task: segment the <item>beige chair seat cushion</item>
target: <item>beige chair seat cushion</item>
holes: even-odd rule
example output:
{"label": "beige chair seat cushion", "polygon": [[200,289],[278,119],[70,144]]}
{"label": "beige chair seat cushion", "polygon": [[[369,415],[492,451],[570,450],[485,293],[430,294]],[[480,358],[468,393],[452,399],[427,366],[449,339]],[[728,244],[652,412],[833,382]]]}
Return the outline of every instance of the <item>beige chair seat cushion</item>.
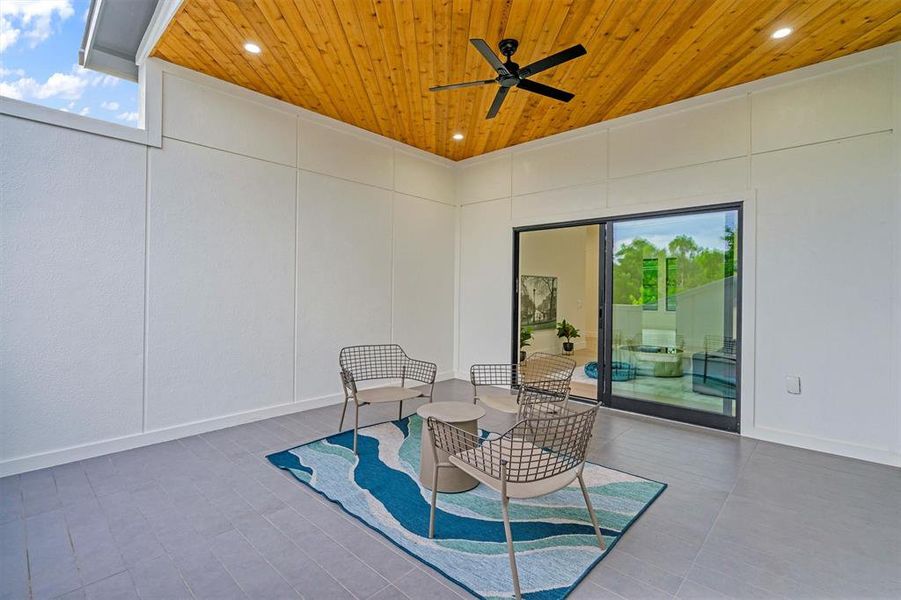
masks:
{"label": "beige chair seat cushion", "polygon": [[423,396],[423,392],[411,388],[407,388],[399,386],[385,386],[357,391],[356,397],[360,403],[370,403],[370,404],[402,401],[414,399]]}
{"label": "beige chair seat cushion", "polygon": [[478,395],[479,400],[485,404],[486,406],[495,410],[511,414],[516,414],[520,410],[517,401],[517,395],[506,394],[502,393],[487,393]]}
{"label": "beige chair seat cushion", "polygon": [[[503,438],[486,443],[493,446],[491,453],[484,449],[472,449],[448,457],[449,462],[473,477],[499,492],[503,489],[501,480],[491,476],[472,465],[477,464],[489,471],[499,472],[501,456],[507,460],[509,470],[516,472],[517,478],[538,476],[549,467],[548,463],[553,457],[553,453],[539,448],[528,442],[513,440]],[[567,486],[577,478],[580,466],[578,465],[568,470],[546,478],[530,482],[507,482],[507,495],[511,498],[530,498],[546,495]],[[529,463],[527,470],[524,474],[516,466],[518,462]],[[486,460],[492,462],[490,466],[483,464]]]}

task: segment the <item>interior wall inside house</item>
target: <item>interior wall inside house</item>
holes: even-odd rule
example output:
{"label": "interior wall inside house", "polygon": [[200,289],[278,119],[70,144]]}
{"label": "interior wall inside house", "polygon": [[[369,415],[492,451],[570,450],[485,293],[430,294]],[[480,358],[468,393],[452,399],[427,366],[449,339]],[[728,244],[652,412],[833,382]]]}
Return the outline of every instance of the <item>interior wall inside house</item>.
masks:
{"label": "interior wall inside house", "polygon": [[[521,286],[526,285],[523,276],[551,277],[556,279],[556,310],[554,322],[560,322],[565,319],[576,327],[582,335],[586,330],[590,315],[598,313],[589,312],[596,301],[587,296],[587,246],[589,230],[597,227],[568,227],[524,232],[520,233],[520,243],[519,269]],[[531,346],[525,349],[529,352],[543,352],[557,354],[561,352],[563,339],[558,338],[555,326],[541,328],[533,326],[533,338]],[[573,339],[574,348],[581,349],[586,347],[585,337]],[[533,294],[531,290],[521,289],[520,296]],[[597,286],[592,296],[597,297]]]}
{"label": "interior wall inside house", "polygon": [[[901,338],[898,334],[901,321],[901,195],[899,191],[899,116],[901,112],[901,44],[896,44],[464,161],[458,170],[458,199],[461,203],[460,367],[479,361],[504,361],[510,355],[510,289],[502,283],[483,285],[493,275],[501,280],[509,270],[512,227],[642,213],[741,201],[744,205],[742,433],[753,437],[901,466]],[[697,310],[676,312],[675,319],[696,320],[704,311],[699,298]],[[785,377],[801,377],[802,394],[788,393]]]}
{"label": "interior wall inside house", "polygon": [[341,398],[337,359],[339,348],[350,344],[398,342],[413,356],[438,363],[439,377],[450,377],[454,368],[454,299],[457,217],[452,163],[174,66],[163,65],[163,148],[153,148],[0,114],[0,459],[1,475],[333,402]]}

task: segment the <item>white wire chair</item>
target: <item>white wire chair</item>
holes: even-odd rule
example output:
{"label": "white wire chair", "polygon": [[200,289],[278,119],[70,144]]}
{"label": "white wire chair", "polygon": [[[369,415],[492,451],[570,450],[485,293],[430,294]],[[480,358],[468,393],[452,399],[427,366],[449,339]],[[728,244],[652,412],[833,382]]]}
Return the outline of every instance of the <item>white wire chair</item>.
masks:
{"label": "white wire chair", "polygon": [[[521,598],[520,587],[511,531],[508,508],[509,498],[531,498],[545,495],[563,488],[578,480],[600,548],[604,550],[606,546],[582,476],[598,406],[579,411],[562,406],[542,390],[523,386],[520,421],[505,433],[482,437],[431,417],[426,420],[431,435],[434,461],[430,515],[429,537],[434,539],[438,473],[440,468],[457,467],[500,493],[503,519],[512,578],[516,598]],[[448,452],[447,462],[439,462],[438,449]]]}
{"label": "white wire chair", "polygon": [[[539,389],[565,406],[569,396],[572,376],[577,363],[566,357],[539,352],[535,352],[520,364],[473,364],[470,373],[473,390],[473,403],[481,402],[488,407],[504,413],[520,416],[520,407],[523,402],[523,387],[527,386],[535,389]],[[493,387],[504,386],[518,388],[516,394],[500,392]]]}
{"label": "white wire chair", "polygon": [[[409,358],[399,344],[391,344],[348,346],[342,349],[339,355],[340,373],[345,398],[338,430],[342,430],[348,403],[354,400],[355,414],[353,445],[353,453],[357,454],[357,437],[359,426],[359,410],[361,406],[378,403],[399,402],[398,420],[403,416],[403,401],[426,397],[431,403],[437,369],[434,363]],[[356,386],[360,382],[374,380],[399,380],[399,385],[386,385],[360,390]],[[428,385],[428,393],[405,387],[408,380]]]}

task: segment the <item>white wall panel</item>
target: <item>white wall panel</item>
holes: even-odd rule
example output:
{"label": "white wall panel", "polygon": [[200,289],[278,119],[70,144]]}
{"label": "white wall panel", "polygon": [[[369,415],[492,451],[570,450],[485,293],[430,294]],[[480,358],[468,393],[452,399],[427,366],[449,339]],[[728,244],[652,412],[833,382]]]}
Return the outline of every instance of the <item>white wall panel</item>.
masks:
{"label": "white wall panel", "polygon": [[339,393],[338,357],[339,349],[347,345],[389,342],[391,333],[391,312],[392,192],[314,173],[300,172],[298,193],[300,210],[298,252],[299,295],[297,320],[298,342],[297,375],[300,398],[304,399]]}
{"label": "white wall panel", "polygon": [[754,152],[759,152],[891,129],[893,121],[892,102],[893,76],[893,63],[889,59],[878,62],[792,83],[751,94],[752,146]]}
{"label": "white wall panel", "polygon": [[609,161],[610,177],[619,177],[701,163],[746,155],[748,151],[749,127],[746,97],[739,97],[610,129]]}
{"label": "white wall panel", "polygon": [[457,200],[463,204],[507,197],[511,196],[511,158],[509,154],[480,160],[460,167],[457,180]]}
{"label": "white wall panel", "polygon": [[466,372],[472,364],[478,362],[506,362],[510,360],[512,291],[511,287],[512,267],[512,240],[509,199],[462,206],[461,229],[462,242],[461,309],[461,344],[459,369]]}
{"label": "white wall panel", "polygon": [[0,461],[140,432],[142,415],[142,387],[145,147],[6,116],[0,116],[0,357]]}
{"label": "white wall panel", "polygon": [[601,183],[575,186],[516,196],[512,197],[512,212],[514,221],[518,224],[524,221],[532,221],[542,218],[553,220],[559,220],[567,215],[603,208],[607,206],[607,183]]}
{"label": "white wall panel", "polygon": [[738,158],[615,179],[609,180],[608,204],[612,207],[625,207],[674,199],[747,190],[748,185],[749,169],[748,157]]}
{"label": "white wall panel", "polygon": [[592,134],[568,139],[558,143],[543,145],[530,149],[512,152],[512,194],[518,195],[558,188],[602,181],[607,177],[607,131],[602,131]]}
{"label": "white wall panel", "polygon": [[454,319],[455,211],[454,207],[401,194],[394,194],[394,325],[393,340],[405,348],[409,355],[437,363],[439,373],[453,370],[454,345],[453,325]]}
{"label": "white wall panel", "polygon": [[391,146],[374,141],[365,137],[336,129],[301,118],[299,121],[298,160],[300,168],[337,177],[390,189],[393,185],[394,175],[393,150]]}
{"label": "white wall panel", "polygon": [[[896,225],[892,222],[893,206],[898,200],[891,165],[893,139],[889,133],[766,154],[753,158],[754,187],[758,187],[756,389],[755,426],[889,451],[896,439],[901,391],[892,387],[894,344],[886,329],[890,321],[893,287],[900,276],[889,249],[898,242]],[[802,395],[788,395],[783,387],[786,374],[802,377]]]}
{"label": "white wall panel", "polygon": [[297,119],[296,115],[193,82],[185,80],[173,74],[163,73],[163,135],[266,160],[294,166],[296,162],[296,137]]}
{"label": "white wall panel", "polygon": [[147,429],[154,429],[293,401],[295,170],[270,163],[167,139],[162,150],[151,150],[148,220],[149,286],[147,320]]}
{"label": "white wall panel", "polygon": [[455,184],[454,173],[450,165],[443,165],[431,160],[396,149],[394,154],[395,172],[394,190],[406,194],[450,204],[455,204]]}
{"label": "white wall panel", "polygon": [[[585,169],[554,179],[568,167],[560,161],[547,179],[532,177],[521,155],[540,161],[586,156],[580,139],[543,140],[511,152],[512,191],[550,187],[534,193],[512,195],[510,207],[504,201],[482,202],[493,197],[504,198],[505,155],[467,161],[458,173],[458,199],[463,202],[459,334],[460,370],[476,360],[508,360],[510,333],[510,226],[619,215],[749,197],[746,253],[746,350],[743,431],[753,437],[901,465],[901,380],[897,375],[901,349],[897,334],[901,283],[897,250],[901,245],[897,134],[901,49],[847,58],[808,71],[749,84],[744,97],[731,90],[690,101],[691,109],[654,111],[651,115],[631,115],[609,126],[607,179],[585,184]],[[785,375],[801,375],[803,393],[796,397],[785,392]],[[596,202],[605,189],[605,203]]]}

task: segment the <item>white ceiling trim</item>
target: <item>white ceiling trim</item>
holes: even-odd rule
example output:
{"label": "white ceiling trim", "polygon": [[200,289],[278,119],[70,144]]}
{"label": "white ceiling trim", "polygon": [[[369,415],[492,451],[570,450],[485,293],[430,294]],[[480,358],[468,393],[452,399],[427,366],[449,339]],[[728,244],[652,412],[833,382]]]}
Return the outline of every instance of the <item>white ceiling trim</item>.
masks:
{"label": "white ceiling trim", "polygon": [[159,0],[156,8],[143,37],[138,47],[135,59],[137,65],[143,64],[150,54],[185,0]]}

